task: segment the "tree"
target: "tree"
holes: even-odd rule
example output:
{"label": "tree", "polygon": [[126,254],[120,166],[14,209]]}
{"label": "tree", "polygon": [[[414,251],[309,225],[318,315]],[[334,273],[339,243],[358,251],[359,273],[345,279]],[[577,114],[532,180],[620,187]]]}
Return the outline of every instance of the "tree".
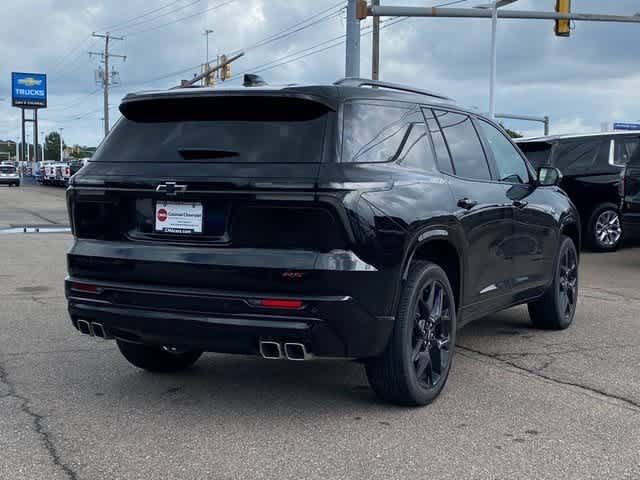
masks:
{"label": "tree", "polygon": [[[53,131],[48,134],[45,138],[45,147],[44,160],[62,160],[60,157],[60,133]],[[63,141],[63,148],[67,147],[66,146]]]}
{"label": "tree", "polygon": [[516,131],[510,129],[505,126],[501,123],[501,125],[507,133],[511,138],[522,138],[523,136],[522,134]]}

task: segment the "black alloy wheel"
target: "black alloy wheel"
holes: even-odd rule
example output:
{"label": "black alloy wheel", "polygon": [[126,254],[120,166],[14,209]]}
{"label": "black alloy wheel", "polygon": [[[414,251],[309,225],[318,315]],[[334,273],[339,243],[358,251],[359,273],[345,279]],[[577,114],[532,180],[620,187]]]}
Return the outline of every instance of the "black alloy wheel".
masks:
{"label": "black alloy wheel", "polygon": [[434,279],[424,287],[417,303],[415,315],[415,324],[412,341],[413,348],[412,353],[412,360],[416,377],[421,386],[428,389],[436,387],[443,378],[443,372],[447,372],[451,357],[451,332],[452,326],[450,313],[453,304],[446,289],[442,283]]}
{"label": "black alloy wheel", "polygon": [[560,263],[559,261],[558,301],[560,306],[560,313],[563,317],[565,321],[571,321],[573,317],[577,305],[578,291],[578,263],[576,249],[566,248],[561,253]]}
{"label": "black alloy wheel", "polygon": [[578,303],[579,279],[579,259],[577,250],[571,237],[562,236],[555,267],[553,282],[541,298],[528,304],[529,315],[535,328],[559,330],[568,328],[573,321]]}
{"label": "black alloy wheel", "polygon": [[451,366],[455,343],[456,327],[456,311],[454,294],[446,273],[436,264],[420,261],[411,265],[400,299],[393,333],[385,350],[380,356],[367,360],[366,369],[367,375],[372,388],[380,398],[391,403],[407,406],[421,406],[430,403],[440,394],[446,383]]}

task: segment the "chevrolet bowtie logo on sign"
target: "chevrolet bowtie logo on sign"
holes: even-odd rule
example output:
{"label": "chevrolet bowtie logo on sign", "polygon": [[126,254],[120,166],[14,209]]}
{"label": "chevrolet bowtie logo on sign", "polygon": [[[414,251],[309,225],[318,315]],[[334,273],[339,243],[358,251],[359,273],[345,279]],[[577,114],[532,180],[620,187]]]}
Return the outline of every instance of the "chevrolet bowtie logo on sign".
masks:
{"label": "chevrolet bowtie logo on sign", "polygon": [[38,86],[42,84],[44,80],[39,80],[32,77],[27,77],[16,80],[18,81],[16,82],[21,85],[30,86],[28,87]]}
{"label": "chevrolet bowtie logo on sign", "polygon": [[24,108],[47,108],[47,97],[46,74],[12,72],[12,105]]}

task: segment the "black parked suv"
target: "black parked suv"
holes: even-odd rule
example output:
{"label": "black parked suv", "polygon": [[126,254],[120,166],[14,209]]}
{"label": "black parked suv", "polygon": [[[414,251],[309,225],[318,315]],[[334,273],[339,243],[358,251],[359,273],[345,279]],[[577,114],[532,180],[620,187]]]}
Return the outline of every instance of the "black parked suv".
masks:
{"label": "black parked suv", "polygon": [[546,166],[558,167],[563,176],[560,186],[565,190],[580,212],[584,242],[591,249],[597,251],[612,251],[618,248],[623,238],[624,231],[621,226],[619,211],[620,201],[619,191],[621,171],[639,145],[640,132],[610,132],[606,133],[552,136],[521,139],[515,141],[535,167]]}
{"label": "black parked suv", "polygon": [[627,237],[640,238],[640,134],[638,134],[635,150],[629,159],[622,173],[621,190],[622,206],[621,210],[622,216],[622,227]]}
{"label": "black parked suv", "polygon": [[560,175],[555,168],[543,168],[537,174],[498,125],[440,95],[389,84],[346,78],[330,86],[256,87],[250,77],[242,88],[228,89],[189,88],[127,95],[119,108],[123,116],[89,162],[70,182],[68,204],[75,240],[69,254],[66,292],[72,324],[83,333],[116,340],[122,354],[134,365],[152,371],[173,371],[191,366],[204,351],[260,355],[270,359],[306,360],[319,356],[363,361],[372,387],[382,399],[405,405],[424,405],[435,398],[447,382],[458,327],[472,320],[518,304],[528,304],[534,326],[562,330],[572,322],[578,298],[579,215],[565,193],[555,185]]}

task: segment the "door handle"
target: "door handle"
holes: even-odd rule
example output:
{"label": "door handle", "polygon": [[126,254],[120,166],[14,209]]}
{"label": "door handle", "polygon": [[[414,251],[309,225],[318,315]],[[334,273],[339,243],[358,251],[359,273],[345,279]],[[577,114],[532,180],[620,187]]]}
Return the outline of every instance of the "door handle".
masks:
{"label": "door handle", "polygon": [[474,207],[478,204],[478,202],[465,197],[465,198],[460,199],[457,203],[458,207],[468,210],[472,209]]}
{"label": "door handle", "polygon": [[528,202],[523,200],[516,200],[512,202],[514,206],[521,209],[525,208],[528,204]]}

